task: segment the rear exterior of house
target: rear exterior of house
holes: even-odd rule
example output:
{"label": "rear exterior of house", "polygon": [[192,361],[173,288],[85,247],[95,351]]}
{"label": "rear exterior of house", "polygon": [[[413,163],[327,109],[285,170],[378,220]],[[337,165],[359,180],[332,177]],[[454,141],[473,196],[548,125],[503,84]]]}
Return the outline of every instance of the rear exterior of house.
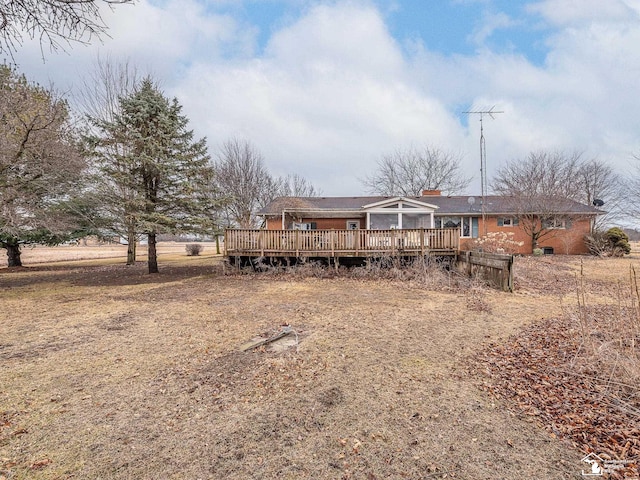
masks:
{"label": "rear exterior of house", "polygon": [[[523,211],[518,212],[510,198],[498,196],[477,197],[471,196],[442,196],[439,191],[425,191],[421,197],[282,197],[274,200],[258,214],[265,219],[264,226],[267,230],[336,231],[350,231],[354,230],[381,231],[457,230],[459,236],[455,250],[471,250],[480,237],[505,233],[513,241],[512,253],[531,254],[533,250],[531,238],[523,224]],[[590,231],[594,218],[602,212],[595,208],[569,200],[563,199],[553,220],[544,220],[548,223],[537,245],[546,253],[569,254],[580,254],[589,253],[583,239]],[[536,212],[524,212],[530,214],[532,219],[536,220]]]}

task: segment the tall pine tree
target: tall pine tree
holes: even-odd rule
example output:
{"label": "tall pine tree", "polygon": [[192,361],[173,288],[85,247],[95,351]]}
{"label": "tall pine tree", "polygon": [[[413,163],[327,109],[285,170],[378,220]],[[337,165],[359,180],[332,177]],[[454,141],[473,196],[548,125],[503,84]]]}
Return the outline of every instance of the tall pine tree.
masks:
{"label": "tall pine tree", "polygon": [[[187,130],[188,120],[181,112],[181,108],[176,99],[168,100],[150,78],[145,78],[135,92],[120,100],[120,112],[110,121],[98,123],[100,134],[95,140],[95,150],[104,182],[110,184],[110,190],[127,192],[126,196],[111,195],[103,197],[105,202],[122,202],[119,208],[105,208],[105,210],[122,212],[123,218],[111,220],[120,224],[133,225],[136,231],[148,237],[148,273],[158,273],[156,238],[160,233],[205,232],[210,228],[211,212],[216,206],[207,189],[212,175],[205,139],[194,140],[193,130]],[[121,145],[119,149],[107,148],[115,143]]]}

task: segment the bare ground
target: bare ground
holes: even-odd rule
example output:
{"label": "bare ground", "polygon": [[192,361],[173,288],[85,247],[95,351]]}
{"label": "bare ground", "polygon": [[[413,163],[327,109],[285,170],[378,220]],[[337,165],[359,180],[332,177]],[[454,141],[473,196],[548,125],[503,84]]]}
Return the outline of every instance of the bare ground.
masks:
{"label": "bare ground", "polygon": [[[569,442],[544,430],[536,420],[478,387],[478,379],[467,372],[475,354],[490,343],[500,343],[534,322],[559,315],[575,287],[575,274],[581,268],[594,279],[590,292],[615,291],[616,271],[625,276],[630,260],[590,259],[581,266],[578,259],[543,260],[521,266],[528,274],[518,276],[518,291],[511,295],[449,280],[442,288],[427,288],[418,282],[343,278],[300,278],[294,275],[225,275],[218,258],[174,256],[161,256],[161,275],[147,276],[143,266],[80,262],[0,271],[0,478],[65,478],[139,479],[202,478],[380,479],[429,478],[498,479],[529,478],[559,479],[580,478],[582,452]],[[238,348],[256,335],[268,336],[289,323],[297,333],[297,345],[278,353],[265,348],[243,353]]]}

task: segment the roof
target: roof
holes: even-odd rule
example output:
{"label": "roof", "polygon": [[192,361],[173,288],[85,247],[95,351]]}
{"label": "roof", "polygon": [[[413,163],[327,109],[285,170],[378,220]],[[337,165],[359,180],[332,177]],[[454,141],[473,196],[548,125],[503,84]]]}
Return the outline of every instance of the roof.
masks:
{"label": "roof", "polygon": [[[416,201],[438,207],[435,214],[440,216],[445,215],[482,215],[482,196],[445,196],[435,195],[433,196],[398,197],[388,196],[337,197],[278,197],[258,212],[258,215],[269,216],[282,215],[283,212],[294,213],[364,213],[364,207],[399,198]],[[555,199],[554,201],[553,212],[568,215],[584,215],[589,216],[603,214],[603,210],[568,199]],[[489,215],[510,214],[515,214],[523,208],[517,208],[514,197],[504,196],[486,196],[484,213]],[[531,206],[531,213],[543,213],[534,211],[542,208]]]}

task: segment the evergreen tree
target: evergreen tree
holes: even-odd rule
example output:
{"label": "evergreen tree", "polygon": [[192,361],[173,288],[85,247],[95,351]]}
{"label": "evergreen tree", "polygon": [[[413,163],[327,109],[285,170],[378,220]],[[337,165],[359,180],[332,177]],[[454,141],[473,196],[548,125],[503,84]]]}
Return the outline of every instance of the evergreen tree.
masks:
{"label": "evergreen tree", "polygon": [[[120,110],[111,121],[97,122],[101,134],[94,141],[100,171],[109,187],[100,191],[127,192],[124,196],[113,195],[101,197],[104,202],[118,202],[117,208],[110,208],[111,212],[120,211],[124,217],[112,221],[131,226],[138,232],[148,237],[148,261],[149,273],[157,273],[156,236],[161,233],[204,232],[211,228],[210,213],[216,207],[215,200],[210,196],[208,187],[212,176],[205,138],[195,141],[193,131],[187,129],[188,119],[181,114],[181,108],[176,99],[168,100],[150,78],[145,78],[134,92],[120,99]],[[108,148],[118,143],[119,149]]]}

